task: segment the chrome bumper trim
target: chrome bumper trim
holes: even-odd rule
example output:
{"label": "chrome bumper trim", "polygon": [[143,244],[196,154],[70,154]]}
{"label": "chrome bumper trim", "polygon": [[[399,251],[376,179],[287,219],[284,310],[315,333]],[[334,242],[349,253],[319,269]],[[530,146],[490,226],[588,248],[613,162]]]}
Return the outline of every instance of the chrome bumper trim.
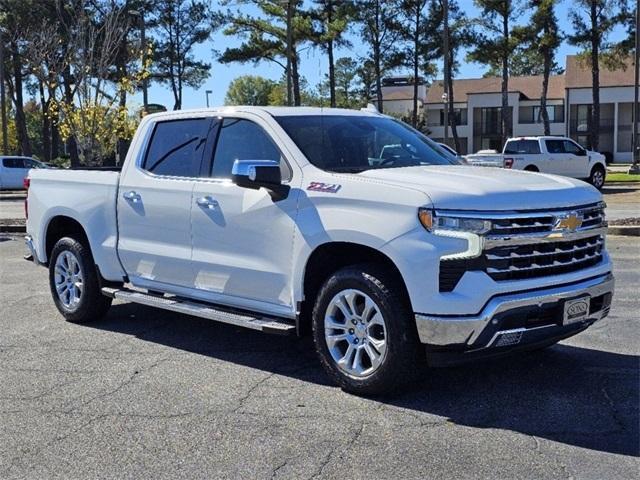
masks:
{"label": "chrome bumper trim", "polygon": [[[495,297],[489,301],[480,314],[468,316],[450,316],[419,314],[415,314],[415,318],[418,332],[421,343],[438,346],[457,345],[472,345],[490,324],[496,315],[516,308],[537,305],[554,302],[587,294],[593,297],[614,292],[614,276],[610,273],[603,276],[566,286],[555,287],[520,293],[503,295]],[[598,312],[594,312],[589,316],[589,320],[599,320],[608,314],[608,307]]]}

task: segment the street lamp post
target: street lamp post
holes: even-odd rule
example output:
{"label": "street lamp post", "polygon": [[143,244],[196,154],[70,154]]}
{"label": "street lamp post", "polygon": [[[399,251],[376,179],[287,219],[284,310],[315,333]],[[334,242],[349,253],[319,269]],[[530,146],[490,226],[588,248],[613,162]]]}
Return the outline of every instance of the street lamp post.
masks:
{"label": "street lamp post", "polygon": [[206,97],[206,105],[208,109],[210,107],[209,96],[211,93],[212,95],[212,90],[207,90],[205,91]]}
{"label": "street lamp post", "polygon": [[[142,68],[146,68],[146,57],[147,53],[146,34],[146,28],[144,15],[144,11],[133,10],[129,10],[128,12],[132,17],[137,17],[139,21],[140,33],[140,41],[142,52],[141,58],[142,64]],[[148,112],[148,81],[145,75],[142,80],[143,108],[144,115]]]}
{"label": "street lamp post", "polygon": [[449,125],[448,118],[448,97],[447,88],[445,84],[445,91],[442,96],[443,104],[444,107],[443,112],[444,134],[444,143],[448,145],[448,123]]}
{"label": "street lamp post", "polygon": [[449,89],[449,34],[448,15],[448,0],[443,0],[443,57],[444,79],[444,92],[442,97],[444,104],[444,143],[448,145],[449,109],[448,101]]}

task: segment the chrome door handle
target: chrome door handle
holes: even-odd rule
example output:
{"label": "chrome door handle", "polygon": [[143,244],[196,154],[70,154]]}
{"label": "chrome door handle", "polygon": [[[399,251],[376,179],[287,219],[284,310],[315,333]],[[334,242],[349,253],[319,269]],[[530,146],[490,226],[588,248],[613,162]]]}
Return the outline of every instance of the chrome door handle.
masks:
{"label": "chrome door handle", "polygon": [[217,200],[216,200],[211,196],[205,196],[197,199],[196,202],[200,207],[211,209],[215,209],[219,207],[219,204]]}
{"label": "chrome door handle", "polygon": [[137,192],[133,191],[129,191],[124,193],[123,194],[123,198],[128,201],[135,203],[141,201],[141,197]]}

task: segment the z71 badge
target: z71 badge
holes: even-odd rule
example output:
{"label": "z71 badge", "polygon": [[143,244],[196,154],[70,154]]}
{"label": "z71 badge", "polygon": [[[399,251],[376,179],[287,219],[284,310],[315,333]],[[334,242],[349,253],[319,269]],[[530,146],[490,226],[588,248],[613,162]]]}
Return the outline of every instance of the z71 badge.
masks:
{"label": "z71 badge", "polygon": [[319,182],[311,182],[307,188],[308,191],[312,191],[330,193],[337,193],[341,188],[341,184],[330,184]]}

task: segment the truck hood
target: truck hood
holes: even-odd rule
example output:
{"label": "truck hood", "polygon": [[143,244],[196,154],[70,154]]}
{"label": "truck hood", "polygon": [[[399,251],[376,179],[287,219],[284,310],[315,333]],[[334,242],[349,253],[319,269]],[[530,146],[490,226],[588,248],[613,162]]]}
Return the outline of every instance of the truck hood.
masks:
{"label": "truck hood", "polygon": [[592,186],[579,180],[561,176],[496,168],[488,168],[468,166],[419,166],[400,168],[375,169],[362,172],[359,176],[395,185],[408,187],[422,191],[430,198],[435,208],[442,209],[496,211],[541,209],[569,207],[593,203],[601,201],[601,194]]}

